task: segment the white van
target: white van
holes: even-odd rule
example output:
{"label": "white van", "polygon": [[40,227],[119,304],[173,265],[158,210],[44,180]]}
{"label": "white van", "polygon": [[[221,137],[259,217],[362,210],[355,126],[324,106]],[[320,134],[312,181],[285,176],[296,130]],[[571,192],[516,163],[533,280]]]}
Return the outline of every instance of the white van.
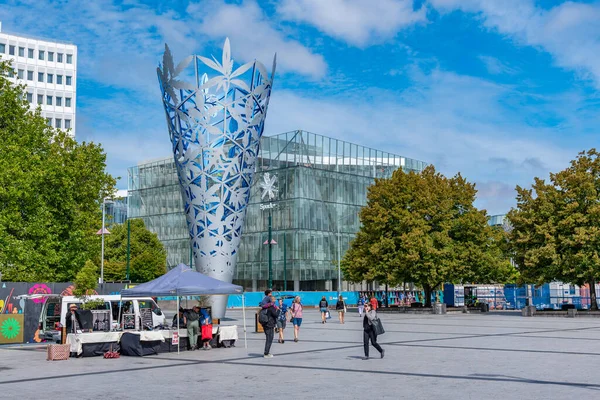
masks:
{"label": "white van", "polygon": [[[92,310],[93,318],[93,331],[140,330],[144,328],[153,328],[160,325],[166,325],[166,318],[154,300],[150,297],[136,298],[123,298],[119,295],[93,295],[87,297],[86,301],[104,299],[104,305],[100,305]],[[70,304],[76,304],[79,308],[84,301],[80,298],[72,296],[44,295],[46,299],[39,318],[39,338],[60,343],[61,337],[61,331],[60,326],[66,326],[66,317]]]}

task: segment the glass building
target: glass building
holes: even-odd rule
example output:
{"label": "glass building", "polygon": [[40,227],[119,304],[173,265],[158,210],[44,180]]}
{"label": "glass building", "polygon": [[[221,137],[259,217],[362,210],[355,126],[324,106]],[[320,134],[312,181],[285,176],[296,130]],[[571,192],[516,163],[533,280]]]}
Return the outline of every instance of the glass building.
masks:
{"label": "glass building", "polygon": [[[303,131],[294,131],[273,136],[263,137],[245,222],[234,281],[248,290],[261,290],[267,287],[269,271],[268,219],[271,213],[273,241],[271,245],[273,288],[283,290],[285,281],[288,290],[335,290],[337,286],[339,252],[342,257],[359,227],[358,211],[366,204],[367,187],[377,178],[389,177],[398,167],[408,171],[422,171],[426,163],[386,152]],[[150,230],[156,233],[167,249],[169,267],[182,263],[191,264],[190,242],[176,170],[172,158],[141,163],[129,169],[129,199],[128,217],[142,218]],[[271,179],[276,176],[274,198],[270,199],[265,195],[263,182],[267,173]]]}

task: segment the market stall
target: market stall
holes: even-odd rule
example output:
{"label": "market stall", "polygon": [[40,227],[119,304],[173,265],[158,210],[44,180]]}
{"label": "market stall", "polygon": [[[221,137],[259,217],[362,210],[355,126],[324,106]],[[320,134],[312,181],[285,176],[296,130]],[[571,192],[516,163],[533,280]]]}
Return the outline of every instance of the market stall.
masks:
{"label": "market stall", "polygon": [[[177,300],[177,309],[179,309],[180,297],[185,296],[218,295],[242,294],[242,301],[244,321],[244,344],[247,349],[246,335],[245,304],[242,287],[225,282],[209,277],[194,270],[184,264],[180,264],[168,272],[164,275],[158,278],[130,289],[123,290],[121,294],[123,298],[132,297],[148,296],[155,297],[170,297],[175,296]],[[221,326],[224,336],[231,340],[234,336],[237,340],[237,328]],[[178,340],[178,353],[180,350],[180,345]]]}

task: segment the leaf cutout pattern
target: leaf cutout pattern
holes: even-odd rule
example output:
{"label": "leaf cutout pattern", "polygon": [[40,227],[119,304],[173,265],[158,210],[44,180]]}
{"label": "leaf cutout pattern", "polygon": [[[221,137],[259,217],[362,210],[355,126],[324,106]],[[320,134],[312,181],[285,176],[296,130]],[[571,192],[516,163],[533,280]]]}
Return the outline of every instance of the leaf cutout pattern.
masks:
{"label": "leaf cutout pattern", "polygon": [[[182,194],[184,201],[187,221],[197,269],[209,276],[231,282],[234,272],[252,182],[271,91],[276,62],[274,57],[271,76],[259,61],[248,62],[236,68],[231,53],[230,40],[226,38],[219,62],[216,57],[188,56],[175,66],[170,48],[166,45],[161,64],[157,70],[158,78]],[[190,67],[194,67],[193,75],[199,77],[198,82],[186,82],[184,73]]]}

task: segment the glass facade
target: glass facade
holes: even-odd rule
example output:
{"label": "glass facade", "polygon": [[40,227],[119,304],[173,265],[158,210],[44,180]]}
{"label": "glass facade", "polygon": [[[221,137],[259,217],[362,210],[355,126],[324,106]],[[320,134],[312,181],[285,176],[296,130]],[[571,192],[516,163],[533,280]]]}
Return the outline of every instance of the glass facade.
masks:
{"label": "glass facade", "polygon": [[[388,177],[399,167],[407,171],[422,171],[426,163],[382,151],[303,131],[295,131],[268,137],[263,137],[245,222],[234,281],[249,290],[259,290],[267,287],[268,271],[268,245],[264,244],[268,236],[268,215],[272,216],[272,238],[277,244],[272,244],[272,268],[274,288],[283,289],[284,275],[290,290],[316,290],[335,289],[338,275],[338,245],[342,257],[359,227],[358,211],[366,204],[367,187],[377,178]],[[168,158],[142,164],[129,168],[129,218],[144,218],[147,228],[156,233],[167,249],[169,267],[182,262],[189,265],[191,259],[190,242],[176,170],[172,159]],[[263,200],[260,185],[266,172],[277,177],[277,197],[270,201]],[[264,207],[272,203],[272,208]]]}

